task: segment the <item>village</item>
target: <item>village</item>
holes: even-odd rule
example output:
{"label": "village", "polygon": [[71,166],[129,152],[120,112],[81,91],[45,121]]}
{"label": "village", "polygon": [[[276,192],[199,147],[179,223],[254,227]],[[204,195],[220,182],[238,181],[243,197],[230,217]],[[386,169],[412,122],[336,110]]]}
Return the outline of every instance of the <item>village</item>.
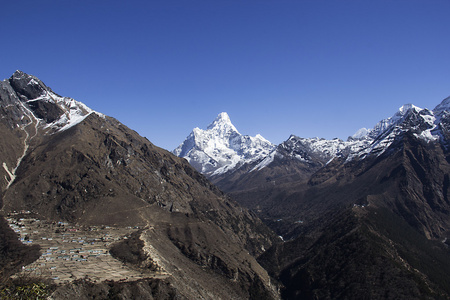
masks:
{"label": "village", "polygon": [[6,218],[10,226],[18,235],[21,242],[25,244],[38,244],[41,248],[41,255],[38,260],[24,267],[21,275],[40,276],[51,279],[57,284],[67,283],[79,279],[86,279],[94,282],[107,280],[120,281],[130,281],[148,278],[166,278],[167,274],[161,271],[155,272],[145,271],[132,268],[111,256],[108,249],[111,244],[126,238],[139,227],[128,227],[124,228],[105,226],[78,226],[64,222],[53,222],[39,219],[28,211],[8,213]]}

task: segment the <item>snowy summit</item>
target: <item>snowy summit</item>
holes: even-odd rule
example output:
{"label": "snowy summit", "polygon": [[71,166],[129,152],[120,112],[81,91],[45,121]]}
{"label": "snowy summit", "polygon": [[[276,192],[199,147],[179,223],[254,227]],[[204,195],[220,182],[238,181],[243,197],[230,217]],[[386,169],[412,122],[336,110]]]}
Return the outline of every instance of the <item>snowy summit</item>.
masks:
{"label": "snowy summit", "polygon": [[185,158],[199,171],[208,176],[218,175],[226,172],[245,163],[250,163],[261,159],[269,154],[276,146],[258,134],[254,137],[240,134],[239,132],[231,122],[230,118],[226,112],[222,112],[217,117],[205,130],[195,128],[182,144],[173,151],[175,155]]}

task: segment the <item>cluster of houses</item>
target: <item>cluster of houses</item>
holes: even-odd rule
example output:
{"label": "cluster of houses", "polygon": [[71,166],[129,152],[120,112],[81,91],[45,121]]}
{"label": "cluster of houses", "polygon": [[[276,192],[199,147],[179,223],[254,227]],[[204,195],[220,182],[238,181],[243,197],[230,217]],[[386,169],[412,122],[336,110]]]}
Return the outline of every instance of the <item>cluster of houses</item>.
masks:
{"label": "cluster of houses", "polygon": [[72,261],[77,261],[81,262],[91,258],[99,257],[101,255],[110,255],[106,249],[86,249],[83,247],[79,247],[68,249],[59,249],[59,247],[50,247],[41,255],[41,259],[47,261],[47,262],[59,260]]}
{"label": "cluster of houses", "polygon": [[26,267],[24,270],[33,271],[39,268],[43,268],[53,270],[57,269],[60,263],[68,264],[83,262],[103,256],[109,256],[108,246],[113,242],[121,239],[121,233],[111,234],[115,229],[108,226],[96,227],[78,227],[65,222],[59,222],[43,221],[33,217],[31,213],[27,211],[9,213],[6,219],[13,230],[18,234],[20,241],[25,244],[35,243],[40,245],[42,254],[36,263]]}
{"label": "cluster of houses", "polygon": [[168,276],[164,273],[143,273],[128,267],[111,256],[108,250],[111,243],[127,238],[132,231],[139,228],[125,227],[94,226],[88,227],[75,225],[64,222],[55,222],[38,219],[38,216],[27,211],[8,213],[6,218],[10,226],[18,235],[20,240],[25,244],[39,244],[41,248],[41,255],[38,260],[24,267],[23,271],[53,279],[55,283],[66,283],[81,278],[88,278],[96,280],[113,280],[117,281],[141,279],[150,276]]}

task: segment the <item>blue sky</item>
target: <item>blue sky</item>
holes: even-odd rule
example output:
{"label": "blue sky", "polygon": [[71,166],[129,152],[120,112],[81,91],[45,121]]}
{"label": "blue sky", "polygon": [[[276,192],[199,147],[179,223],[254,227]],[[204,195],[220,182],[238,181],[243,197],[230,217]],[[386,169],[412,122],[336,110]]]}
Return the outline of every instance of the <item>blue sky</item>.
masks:
{"label": "blue sky", "polygon": [[147,138],[156,145],[171,150],[180,144],[194,127],[205,128],[222,111],[228,112],[234,124],[242,134],[255,135],[259,133],[274,143],[280,143],[293,134],[303,137],[346,138],[362,127],[373,127],[379,120],[393,115],[402,104],[409,103],[432,109],[442,100],[450,95],[450,0],[336,0],[286,1],[282,0],[164,1],[45,0],[35,1],[22,0],[2,2],[0,62],[0,79],[8,78],[18,69],[38,77],[60,95],[71,97],[98,111],[114,117]]}

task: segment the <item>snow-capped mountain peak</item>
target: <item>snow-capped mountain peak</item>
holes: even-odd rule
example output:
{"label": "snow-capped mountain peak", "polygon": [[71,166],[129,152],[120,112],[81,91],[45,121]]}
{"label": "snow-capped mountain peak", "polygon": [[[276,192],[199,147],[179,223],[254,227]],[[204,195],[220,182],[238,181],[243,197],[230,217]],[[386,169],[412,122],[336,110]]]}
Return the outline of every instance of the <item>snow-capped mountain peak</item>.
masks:
{"label": "snow-capped mountain peak", "polygon": [[19,99],[20,109],[30,118],[36,121],[36,128],[41,127],[49,133],[65,130],[79,123],[92,113],[104,117],[104,115],[94,111],[82,103],[71,98],[61,96],[55,93],[40,80],[36,77],[17,70],[11,77],[2,83],[3,89],[8,90],[11,97]]}
{"label": "snow-capped mountain peak", "polygon": [[406,104],[400,107],[398,112],[395,114],[403,115],[410,111],[411,110],[417,111],[418,112],[422,110],[422,108],[421,108],[409,103],[410,104]]}
{"label": "snow-capped mountain peak", "polygon": [[221,112],[215,119],[212,123],[208,125],[207,129],[211,129],[215,127],[227,125],[232,127],[235,129],[236,129],[231,122],[231,120],[229,116],[226,112]]}
{"label": "snow-capped mountain peak", "polygon": [[406,132],[411,132],[418,138],[427,141],[433,141],[437,139],[437,135],[433,131],[436,127],[436,119],[432,111],[418,107],[412,104],[405,104],[391,117],[380,121],[371,129],[361,129],[347,141],[348,145],[348,151],[347,161],[357,158],[363,158],[369,155],[380,155],[385,152],[397,137],[401,136]]}
{"label": "snow-capped mountain peak", "polygon": [[215,131],[219,136],[224,137],[228,136],[234,133],[239,134],[240,134],[233,124],[232,125],[229,115],[225,112],[221,112],[216,118],[209,126],[208,124],[207,130]]}
{"label": "snow-capped mountain peak", "polygon": [[226,112],[222,112],[217,117],[205,130],[199,128],[195,128],[182,144],[173,151],[175,155],[186,158],[197,170],[209,176],[217,175],[229,171],[237,166],[246,163],[250,163],[259,160],[268,155],[275,146],[259,134],[254,137],[240,134],[231,121],[229,116]]}

